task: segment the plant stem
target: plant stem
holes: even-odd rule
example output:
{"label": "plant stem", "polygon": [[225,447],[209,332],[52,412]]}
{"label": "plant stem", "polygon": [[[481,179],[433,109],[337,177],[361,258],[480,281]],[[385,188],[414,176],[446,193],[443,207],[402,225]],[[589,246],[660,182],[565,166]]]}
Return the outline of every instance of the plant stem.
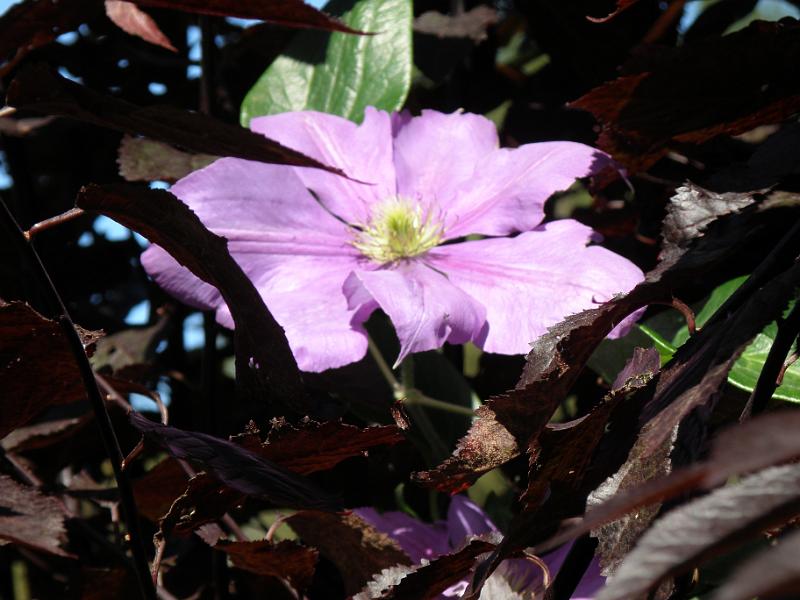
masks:
{"label": "plant stem", "polygon": [[101,393],[79,336],[64,304],[37,252],[27,239],[5,203],[0,200],[5,218],[19,237],[20,247],[24,248],[29,262],[34,267],[41,282],[42,288],[48,292],[50,303],[58,314],[57,319],[69,345],[81,375],[83,383],[101,433],[101,438],[112,467],[120,496],[122,511],[130,541],[134,567],[141,596],[147,600],[156,598],[156,591],[151,579],[144,545],[139,528],[136,506],[130,481],[121,466],[123,458],[122,453]]}
{"label": "plant stem", "polygon": [[471,417],[475,417],[475,412],[470,408],[435,399],[425,395],[416,390],[411,390],[404,403],[408,406],[415,404],[421,406],[455,414]]}
{"label": "plant stem", "polygon": [[370,355],[372,356],[385,379],[392,389],[395,394],[402,390],[402,386],[395,376],[392,370],[386,362],[377,346],[370,336],[368,336],[368,347]]}

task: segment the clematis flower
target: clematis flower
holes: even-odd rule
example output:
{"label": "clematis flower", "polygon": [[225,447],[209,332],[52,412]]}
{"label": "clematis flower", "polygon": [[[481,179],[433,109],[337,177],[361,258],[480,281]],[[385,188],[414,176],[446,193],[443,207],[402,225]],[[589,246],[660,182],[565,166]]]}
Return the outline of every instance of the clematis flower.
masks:
{"label": "clematis flower", "polygon": [[[456,495],[451,500],[446,520],[430,524],[419,521],[402,512],[391,512],[379,513],[372,507],[357,508],[354,512],[378,530],[394,539],[415,565],[455,551],[465,544],[470,537],[496,532],[497,528],[482,509],[463,495]],[[541,593],[543,581],[541,567],[522,559],[514,559],[503,562],[493,576],[495,585],[504,583],[509,589],[523,597],[527,597],[534,592]],[[594,558],[572,596],[572,600],[591,600],[599,589],[604,585],[605,579],[600,573],[599,562]],[[542,557],[551,577],[555,577],[564,562],[571,547],[571,542]],[[444,591],[440,598],[459,598],[469,585],[465,579]]]}
{"label": "clematis flower", "polygon": [[[490,353],[526,354],[530,343],[563,318],[630,289],[643,278],[640,270],[627,260],[599,246],[591,229],[571,219],[541,224],[546,198],[609,162],[605,155],[587,146],[569,142],[550,142],[524,145],[515,149],[499,149],[496,129],[489,120],[474,114],[423,111],[422,116],[391,115],[368,107],[362,125],[319,112],[294,112],[252,119],[251,129],[348,173],[349,179],[316,169],[266,164],[225,157],[177,182],[170,190],[194,210],[208,228],[227,239],[231,254],[254,283],[286,335],[301,370],[320,371],[360,360],[368,348],[363,322],[379,307],[393,321],[401,346],[398,362],[410,353],[471,341]],[[152,245],[143,255],[141,263],[158,284],[183,301],[200,309],[216,309],[218,322],[233,328],[232,316],[217,290],[196,278],[161,249]],[[462,241],[470,234],[480,234],[485,239]]]}

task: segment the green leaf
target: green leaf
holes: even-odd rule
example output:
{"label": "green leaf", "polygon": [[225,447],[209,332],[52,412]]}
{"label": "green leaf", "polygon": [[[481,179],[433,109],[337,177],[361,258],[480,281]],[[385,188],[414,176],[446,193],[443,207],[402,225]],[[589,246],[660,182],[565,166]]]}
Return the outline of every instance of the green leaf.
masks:
{"label": "green leaf", "polygon": [[[590,366],[606,379],[612,381],[614,369],[619,366],[619,356],[623,353],[630,354],[634,345],[641,345],[641,333],[645,334],[661,354],[663,363],[670,359],[675,350],[688,340],[689,333],[682,316],[676,311],[664,311],[640,324],[635,328],[636,334],[631,334],[620,340],[615,340],[613,349],[606,340],[600,348],[603,352],[597,357],[593,356]],[[750,393],[754,389],[777,332],[777,325],[773,322],[757,335],[745,350],[728,375],[728,383]],[[702,327],[735,291],[743,284],[748,277],[744,276],[727,281],[716,288],[702,304],[695,306],[697,327]],[[800,361],[787,369],[783,381],[774,394],[772,398],[796,402],[800,402]]]}
{"label": "green leaf", "polygon": [[253,117],[290,111],[315,110],[342,116],[358,123],[362,120],[365,107],[372,106],[388,111],[395,111],[402,107],[410,87],[412,64],[412,0],[333,0],[324,7],[327,12],[340,17],[349,27],[374,34],[358,35],[307,30],[298,33],[283,54],[270,65],[246,96],[241,109],[241,122],[246,127]]}

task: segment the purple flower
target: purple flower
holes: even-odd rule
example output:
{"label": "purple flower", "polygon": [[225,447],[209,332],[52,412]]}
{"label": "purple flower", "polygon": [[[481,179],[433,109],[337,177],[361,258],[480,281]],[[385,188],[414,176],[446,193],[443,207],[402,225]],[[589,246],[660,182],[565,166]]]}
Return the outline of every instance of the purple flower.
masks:
{"label": "purple flower", "polygon": [[[464,496],[459,495],[452,498],[448,511],[447,520],[430,524],[421,522],[402,512],[391,512],[379,513],[371,507],[360,508],[353,511],[378,530],[395,539],[414,564],[419,564],[424,560],[432,560],[441,555],[455,551],[472,536],[481,535],[497,531],[496,527],[485,513],[479,507]],[[505,579],[515,592],[535,591],[542,587],[542,570],[527,560],[515,559],[502,563],[496,575]],[[591,600],[595,594],[604,584],[605,578],[601,576],[598,560],[594,558],[572,596],[572,600]],[[568,544],[542,557],[552,577],[558,574],[572,544]],[[451,587],[442,594],[442,598],[459,597],[469,584],[466,580]]]}
{"label": "purple flower", "polygon": [[[285,332],[301,370],[320,371],[358,361],[367,351],[364,321],[380,307],[394,324],[402,348],[398,361],[410,353],[471,341],[491,353],[526,354],[530,343],[563,318],[630,289],[643,278],[640,270],[627,260],[599,246],[588,245],[596,238],[590,228],[570,219],[540,225],[547,197],[608,163],[608,157],[587,146],[566,141],[530,144],[514,149],[500,149],[494,124],[477,114],[426,112],[415,118],[367,109],[362,125],[320,112],[287,113],[253,119],[252,129],[348,173],[351,180],[321,170],[264,164],[226,157],[182,179],[171,188],[213,232],[228,238],[230,252],[249,276]],[[216,310],[219,323],[233,328],[232,316],[216,290],[196,278],[155,245],[141,257],[147,272],[165,289],[194,307]],[[485,239],[452,243],[471,234],[484,235]]]}

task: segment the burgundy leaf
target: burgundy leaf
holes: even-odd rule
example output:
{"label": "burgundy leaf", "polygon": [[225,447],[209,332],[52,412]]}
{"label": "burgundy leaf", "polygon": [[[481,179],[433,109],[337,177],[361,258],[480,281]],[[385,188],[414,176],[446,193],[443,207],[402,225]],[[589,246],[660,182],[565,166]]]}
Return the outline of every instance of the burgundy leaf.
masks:
{"label": "burgundy leaf", "polygon": [[[85,391],[77,364],[59,324],[43,317],[26,304],[21,302],[6,303],[0,299],[0,387],[3,391],[0,397],[0,440],[15,429],[25,424],[49,406],[67,404],[86,399]],[[79,330],[85,346],[90,350],[101,334],[84,330]]]}
{"label": "burgundy leaf", "polygon": [[259,19],[287,27],[300,28],[309,28],[350,33],[360,33],[338,20],[312,7],[301,0],[272,0],[256,2],[242,2],[238,0],[132,0],[137,4],[142,6],[180,10],[185,12],[221,16],[229,16],[250,19]]}
{"label": "burgundy leaf", "polygon": [[304,511],[289,517],[287,522],[303,541],[318,548],[323,555],[337,566],[344,580],[346,594],[351,595],[359,591],[374,574],[396,565],[409,565],[409,559],[394,540],[374,528],[354,513],[342,514],[333,514],[316,511]]}
{"label": "burgundy leaf", "polygon": [[736,135],[760,125],[781,122],[800,109],[800,83],[794,75],[793,66],[800,58],[800,23],[789,19],[774,23],[757,21],[745,29],[731,34],[673,48],[644,51],[623,68],[622,76],[596,88],[572,103],[573,107],[591,112],[603,125],[598,145],[632,170],[645,170],[662,156],[671,143],[700,143],[722,134]]}
{"label": "burgundy leaf", "polygon": [[172,51],[178,52],[167,37],[158,27],[154,20],[147,14],[139,9],[134,3],[123,0],[105,0],[105,7],[106,13],[110,20],[127,33],[141,38],[150,43]]}
{"label": "burgundy leaf", "polygon": [[800,458],[800,436],[795,435],[800,423],[800,412],[785,410],[756,418],[741,425],[734,426],[721,433],[714,441],[709,459],[689,467],[677,470],[666,477],[650,481],[620,493],[609,500],[589,510],[581,521],[568,526],[562,531],[531,550],[537,554],[549,551],[625,514],[695,489],[708,489],[723,484],[732,476],[754,471]]}
{"label": "burgundy leaf", "polygon": [[[246,498],[243,493],[222,484],[214,477],[205,472],[200,472],[189,480],[185,487],[185,491],[174,500],[164,515],[159,520],[159,535],[165,537],[173,533],[180,535],[187,535],[222,518],[230,508],[242,503]],[[208,541],[207,536],[201,536],[204,540]]]}
{"label": "burgundy leaf", "polygon": [[213,545],[215,549],[226,553],[230,558],[233,566],[259,575],[275,577],[288,580],[295,589],[302,590],[307,588],[310,584],[314,574],[319,553],[313,548],[308,548],[289,540],[273,543],[267,540],[239,542],[231,542],[222,540]]}
{"label": "burgundy leaf", "polygon": [[640,597],[666,578],[684,571],[720,553],[736,541],[757,535],[766,527],[782,524],[794,517],[800,509],[800,464],[771,468],[743,479],[740,483],[719,489],[706,496],[671,511],[652,526],[642,537],[634,550],[629,554],[598,596],[598,600],[626,599]]}
{"label": "burgundy leaf", "polygon": [[132,137],[125,135],[119,147],[118,163],[121,176],[128,181],[146,181],[161,180],[169,182],[174,182],[194,171],[207,166],[219,157],[203,154],[183,152],[167,144],[144,138]]}
{"label": "burgundy leaf", "polygon": [[156,524],[169,510],[174,501],[186,491],[188,477],[176,459],[167,458],[148,471],[142,476],[132,482],[132,486],[137,508],[140,514]]}
{"label": "burgundy leaf", "polygon": [[795,531],[780,538],[775,546],[761,552],[737,566],[737,570],[711,595],[711,600],[749,600],[756,597],[761,599],[797,597],[800,592],[800,570],[798,566],[798,555],[800,555],[800,531]]}
{"label": "burgundy leaf", "polygon": [[305,474],[330,469],[347,458],[364,454],[369,448],[380,445],[393,445],[405,439],[396,426],[378,426],[362,428],[336,421],[318,422],[306,419],[295,425],[288,424],[284,418],[274,419],[266,440],[262,442],[258,429],[253,427],[246,433],[233,437],[232,441],[267,459],[275,462],[294,472]]}
{"label": "burgundy leaf", "polygon": [[70,117],[133,135],[141,135],[181,147],[186,150],[213,155],[228,156],[263,162],[322,168],[335,173],[341,172],[267,138],[239,126],[226,123],[203,114],[164,106],[141,107],[121,99],[103,95],[59,76],[45,65],[38,63],[23,67],[8,87],[7,102],[10,106],[32,110],[41,113]]}
{"label": "burgundy leaf", "polygon": [[587,17],[590,21],[598,23],[602,23],[607,21],[617,16],[618,14],[637,3],[640,0],[616,0],[616,6],[614,10],[609,14],[603,17],[595,17],[589,16]]}
{"label": "burgundy leaf", "polygon": [[0,539],[9,542],[47,553],[65,557],[73,557],[60,546],[66,541],[66,531],[64,525],[65,516],[63,507],[56,499],[45,496],[34,489],[20,484],[7,476],[0,474]]}
{"label": "burgundy leaf", "polygon": [[307,414],[310,409],[297,366],[282,329],[270,314],[257,290],[228,252],[225,240],[207,230],[195,214],[168,191],[143,189],[127,185],[91,186],[82,189],[75,203],[82,209],[103,214],[136,231],[162,247],[197,276],[219,289],[235,320],[236,372],[239,391],[261,402],[265,398],[275,399],[296,414]]}
{"label": "burgundy leaf", "polygon": [[281,506],[296,508],[311,508],[323,510],[338,510],[339,502],[305,478],[267,460],[233,443],[203,433],[186,431],[152,422],[136,413],[130,413],[131,424],[175,458],[187,460],[200,465],[226,486],[242,494],[260,498]]}
{"label": "burgundy leaf", "polygon": [[477,556],[495,549],[495,544],[481,539],[473,539],[462,548],[450,554],[439,556],[428,564],[417,568],[401,579],[399,583],[382,594],[379,598],[389,600],[427,600],[436,598],[449,587],[464,579],[473,568]]}

